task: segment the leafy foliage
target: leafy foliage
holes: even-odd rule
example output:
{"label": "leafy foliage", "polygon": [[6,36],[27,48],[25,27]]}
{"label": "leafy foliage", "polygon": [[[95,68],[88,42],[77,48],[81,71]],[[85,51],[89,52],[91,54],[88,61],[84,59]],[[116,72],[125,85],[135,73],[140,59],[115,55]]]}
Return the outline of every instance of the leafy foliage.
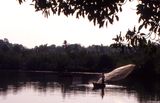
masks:
{"label": "leafy foliage", "polygon": [[160,15],[160,0],[139,0],[139,4],[137,6],[137,14],[140,14],[139,21],[139,22],[143,21],[139,27],[139,29],[140,31],[142,27],[148,28],[147,27],[149,26],[150,29],[148,30],[155,32],[153,33],[157,33],[159,36],[160,32],[160,17],[159,19]]}
{"label": "leafy foliage", "polygon": [[[80,16],[85,17],[87,17],[89,21],[93,21],[94,25],[99,25],[99,27],[102,27],[103,25],[107,25],[108,23],[113,24],[114,19],[119,20],[117,13],[122,11],[122,4],[126,1],[124,0],[33,0],[33,5],[35,6],[35,10],[38,11],[42,11],[42,12],[47,18],[50,14],[51,11],[53,14],[57,14],[59,15],[62,13],[67,16],[70,15],[76,14],[76,17],[79,18]],[[23,0],[19,0],[20,4],[22,1]]]}
{"label": "leafy foliage", "polygon": [[[122,52],[121,52],[124,56],[121,57],[127,57],[125,61],[127,60],[130,61],[130,60],[139,66],[141,67],[137,70],[138,75],[139,74],[142,75],[146,74],[147,75],[151,74],[158,73],[160,67],[158,65],[159,59],[158,61],[159,56],[159,52],[158,54],[159,48],[159,44],[158,44],[155,42],[150,42],[152,41],[148,38],[147,40],[146,37],[148,34],[140,33],[136,31],[136,28],[132,29],[134,30],[128,30],[128,31],[124,37],[122,37],[121,33],[115,38],[112,40],[115,40],[116,43],[112,44],[111,46],[115,48],[120,48]],[[130,57],[133,59],[128,59],[128,57]],[[131,56],[130,54],[134,54],[134,57],[133,55]],[[122,62],[124,61],[122,60],[118,60]],[[121,37],[122,38],[124,39],[122,41]]]}
{"label": "leafy foliage", "polygon": [[128,30],[126,34],[124,35],[126,36],[122,36],[121,31],[120,34],[116,36],[117,37],[112,39],[115,41],[115,47],[122,47],[124,46],[138,48],[144,48],[151,45],[152,44],[151,40],[152,41],[150,37],[149,39],[150,33],[149,34],[141,33],[139,31],[138,32],[134,26],[134,29],[132,30]]}
{"label": "leafy foliage", "polygon": [[[50,14],[51,11],[53,14],[57,14],[59,15],[63,13],[63,14],[67,16],[75,14],[78,19],[80,16],[85,17],[87,17],[90,22],[91,20],[94,24],[95,25],[99,25],[99,27],[106,25],[107,27],[108,23],[113,24],[114,20],[119,20],[117,13],[122,11],[122,7],[127,1],[127,0],[32,0],[34,6],[36,11],[42,11],[42,12],[47,18]],[[141,23],[139,27],[139,32],[143,27],[147,28],[147,27],[151,28],[149,30],[159,35],[160,33],[160,18],[159,20],[160,14],[160,1],[158,0],[138,0],[137,11],[137,15],[141,15],[139,17],[139,22]],[[26,0],[18,0],[20,4]],[[129,0],[128,1],[132,1],[133,0]]]}

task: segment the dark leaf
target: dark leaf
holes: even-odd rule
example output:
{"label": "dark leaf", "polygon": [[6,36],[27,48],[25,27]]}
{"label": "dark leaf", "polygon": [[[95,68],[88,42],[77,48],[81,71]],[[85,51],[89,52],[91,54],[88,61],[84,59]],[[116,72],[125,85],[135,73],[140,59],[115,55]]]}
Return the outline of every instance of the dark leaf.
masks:
{"label": "dark leaf", "polygon": [[18,0],[19,4],[21,4],[26,1],[24,0]]}
{"label": "dark leaf", "polygon": [[138,32],[142,29],[143,25],[143,24],[139,26],[138,31]]}
{"label": "dark leaf", "polygon": [[115,16],[117,21],[119,21],[119,17],[117,15]]}
{"label": "dark leaf", "polygon": [[120,12],[122,12],[122,9],[120,5],[120,9],[119,7]]}
{"label": "dark leaf", "polygon": [[136,28],[134,26],[133,32],[136,32]]}
{"label": "dark leaf", "polygon": [[147,34],[141,33],[139,34],[142,36],[146,35]]}
{"label": "dark leaf", "polygon": [[112,20],[109,16],[108,19],[111,24],[113,23],[113,18]]}
{"label": "dark leaf", "polygon": [[140,24],[141,19],[142,21],[142,17],[141,15],[138,21]]}
{"label": "dark leaf", "polygon": [[146,22],[144,26],[145,26],[146,29],[147,27],[147,23]]}
{"label": "dark leaf", "polygon": [[106,28],[108,26],[108,22],[106,20]]}
{"label": "dark leaf", "polygon": [[157,26],[155,29],[154,27],[154,33],[156,33],[158,28]]}

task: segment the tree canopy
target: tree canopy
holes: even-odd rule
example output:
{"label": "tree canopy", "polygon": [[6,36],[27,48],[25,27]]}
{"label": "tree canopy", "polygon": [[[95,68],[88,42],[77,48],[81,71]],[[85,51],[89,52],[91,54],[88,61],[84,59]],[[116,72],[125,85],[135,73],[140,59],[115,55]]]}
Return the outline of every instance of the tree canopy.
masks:
{"label": "tree canopy", "polygon": [[[52,11],[53,14],[57,14],[59,15],[63,13],[63,14],[67,16],[75,14],[78,19],[80,16],[85,17],[87,17],[90,22],[91,20],[94,24],[95,25],[99,25],[99,27],[103,27],[105,24],[107,27],[108,23],[113,24],[113,23],[116,19],[118,22],[119,18],[117,14],[118,12],[122,12],[122,6],[128,1],[126,0],[32,0],[33,4],[35,8],[35,11],[42,11],[43,14],[47,17],[49,16]],[[138,30],[139,31],[143,28],[149,28],[150,31],[155,33],[159,35],[160,33],[160,0],[137,0],[138,2],[136,9],[137,11],[137,15],[139,15],[139,20],[138,20],[140,24]],[[27,0],[18,0],[20,4],[26,1]],[[131,2],[135,0],[127,0]]]}

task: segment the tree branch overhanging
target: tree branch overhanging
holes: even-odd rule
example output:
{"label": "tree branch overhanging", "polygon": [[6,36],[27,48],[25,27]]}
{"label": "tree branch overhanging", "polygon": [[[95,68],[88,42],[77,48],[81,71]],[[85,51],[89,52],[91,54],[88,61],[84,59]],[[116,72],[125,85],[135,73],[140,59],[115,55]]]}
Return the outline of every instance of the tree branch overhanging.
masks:
{"label": "tree branch overhanging", "polygon": [[[87,17],[90,22],[91,20],[94,24],[95,25],[99,25],[99,27],[103,27],[105,24],[107,27],[108,23],[113,24],[113,23],[116,19],[118,22],[119,18],[117,14],[117,13],[122,11],[122,6],[128,1],[134,1],[132,0],[32,0],[32,2],[35,8],[35,11],[42,11],[42,12],[47,18],[50,14],[51,11],[54,14],[59,14],[57,15],[63,14],[67,16],[75,14],[77,18],[82,17]],[[137,6],[137,15],[139,15],[139,21],[140,25],[139,27],[139,31],[143,28],[150,28],[148,29],[156,34],[160,35],[160,0],[138,0],[139,2]],[[18,0],[20,4],[26,1],[27,0]]]}

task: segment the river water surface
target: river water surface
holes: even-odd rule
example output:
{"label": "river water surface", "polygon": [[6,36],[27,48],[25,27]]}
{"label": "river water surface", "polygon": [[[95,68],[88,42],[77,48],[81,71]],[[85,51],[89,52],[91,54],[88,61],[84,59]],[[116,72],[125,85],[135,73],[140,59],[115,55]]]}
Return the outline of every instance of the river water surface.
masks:
{"label": "river water surface", "polygon": [[63,74],[43,73],[0,73],[0,103],[160,103],[160,83],[156,81],[148,82],[142,82],[144,83],[133,81],[129,83],[108,84],[107,83],[105,88],[103,89],[93,89],[93,87],[92,82],[98,80],[97,75],[93,74]]}

